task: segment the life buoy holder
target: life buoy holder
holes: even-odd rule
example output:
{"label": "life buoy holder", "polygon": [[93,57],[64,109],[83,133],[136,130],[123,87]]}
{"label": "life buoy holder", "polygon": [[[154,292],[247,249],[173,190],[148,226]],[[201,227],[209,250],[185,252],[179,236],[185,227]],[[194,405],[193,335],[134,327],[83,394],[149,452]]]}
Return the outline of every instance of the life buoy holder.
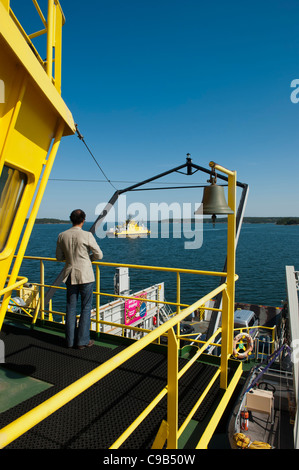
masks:
{"label": "life buoy holder", "polygon": [[239,359],[244,359],[248,357],[251,353],[253,349],[253,340],[251,336],[247,333],[240,333],[234,338],[233,345],[233,355],[237,357]]}

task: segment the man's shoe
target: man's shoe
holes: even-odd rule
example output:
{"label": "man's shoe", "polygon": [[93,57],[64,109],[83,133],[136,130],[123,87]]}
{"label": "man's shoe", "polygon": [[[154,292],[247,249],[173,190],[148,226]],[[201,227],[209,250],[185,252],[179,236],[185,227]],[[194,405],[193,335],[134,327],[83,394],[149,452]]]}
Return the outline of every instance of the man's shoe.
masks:
{"label": "man's shoe", "polygon": [[94,345],[94,341],[92,340],[91,339],[87,345],[83,345],[79,346],[78,347],[79,350],[86,349],[84,348],[90,347]]}

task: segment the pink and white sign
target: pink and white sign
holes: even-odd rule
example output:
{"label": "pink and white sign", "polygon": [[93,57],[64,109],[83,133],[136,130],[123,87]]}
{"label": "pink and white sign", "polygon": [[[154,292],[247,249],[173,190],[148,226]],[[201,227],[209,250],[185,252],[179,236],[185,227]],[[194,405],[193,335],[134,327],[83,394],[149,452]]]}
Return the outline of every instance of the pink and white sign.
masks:
{"label": "pink and white sign", "polygon": [[[137,321],[146,316],[147,312],[146,303],[146,301],[137,300],[133,299],[129,299],[125,301],[125,325],[129,325]],[[141,293],[143,294],[138,295],[138,297],[146,299],[147,295],[146,293]]]}

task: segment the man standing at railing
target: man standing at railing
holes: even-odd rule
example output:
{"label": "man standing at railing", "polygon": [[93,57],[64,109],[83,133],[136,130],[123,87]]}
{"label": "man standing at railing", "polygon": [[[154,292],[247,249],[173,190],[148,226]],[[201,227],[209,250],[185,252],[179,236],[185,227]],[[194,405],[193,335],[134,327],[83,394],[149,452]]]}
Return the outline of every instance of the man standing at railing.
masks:
{"label": "man standing at railing", "polygon": [[[71,213],[70,217],[73,227],[59,234],[56,249],[56,260],[65,262],[63,282],[65,282],[67,287],[66,328],[66,341],[69,348],[76,346],[80,349],[92,346],[94,342],[90,338],[90,317],[92,306],[92,301],[93,289],[95,277],[91,261],[99,260],[103,258],[103,254],[94,237],[91,232],[83,231],[82,228],[86,218],[85,212],[78,208]],[[81,313],[76,337],[76,310],[79,293],[81,297]]]}

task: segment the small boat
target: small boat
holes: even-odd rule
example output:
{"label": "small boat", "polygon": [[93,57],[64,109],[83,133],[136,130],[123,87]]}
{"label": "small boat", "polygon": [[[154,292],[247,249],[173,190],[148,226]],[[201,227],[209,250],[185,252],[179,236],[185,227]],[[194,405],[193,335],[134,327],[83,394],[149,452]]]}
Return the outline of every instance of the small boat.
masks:
{"label": "small boat", "polygon": [[110,237],[125,238],[123,237],[134,238],[143,237],[147,236],[150,232],[145,225],[135,221],[133,219],[129,218],[123,224],[116,227],[112,228],[107,232],[107,236]]}

